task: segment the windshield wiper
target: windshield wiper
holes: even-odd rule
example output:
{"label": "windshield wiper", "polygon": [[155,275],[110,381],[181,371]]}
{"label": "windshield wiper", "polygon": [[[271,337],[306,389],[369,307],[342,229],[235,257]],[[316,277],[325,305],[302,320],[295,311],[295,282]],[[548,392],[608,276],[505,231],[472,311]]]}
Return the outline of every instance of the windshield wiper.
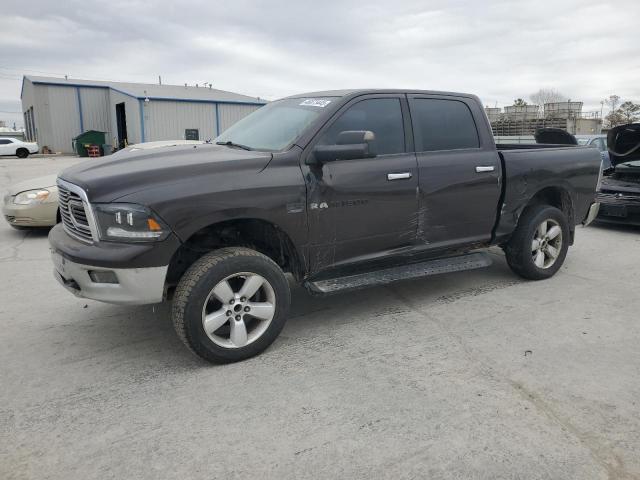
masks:
{"label": "windshield wiper", "polygon": [[226,141],[224,142],[216,142],[217,145],[223,145],[231,147],[235,147],[250,151],[254,149],[245,145],[240,144],[232,142],[233,141]]}

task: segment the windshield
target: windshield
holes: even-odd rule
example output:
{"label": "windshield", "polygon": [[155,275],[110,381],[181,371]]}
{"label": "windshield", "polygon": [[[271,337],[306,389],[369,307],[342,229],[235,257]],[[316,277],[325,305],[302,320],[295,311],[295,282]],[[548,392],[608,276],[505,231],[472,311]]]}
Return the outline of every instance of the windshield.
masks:
{"label": "windshield", "polygon": [[296,98],[279,100],[265,105],[241,120],[225,131],[215,139],[215,143],[241,146],[253,150],[279,151],[289,147],[334,99],[330,97],[321,98]]}

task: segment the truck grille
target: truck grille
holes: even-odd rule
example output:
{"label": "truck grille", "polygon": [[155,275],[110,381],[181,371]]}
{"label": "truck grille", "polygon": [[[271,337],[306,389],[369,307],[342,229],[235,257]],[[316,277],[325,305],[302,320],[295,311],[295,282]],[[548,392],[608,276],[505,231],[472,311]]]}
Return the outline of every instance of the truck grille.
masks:
{"label": "truck grille", "polygon": [[68,234],[82,241],[89,243],[93,241],[92,231],[83,200],[78,194],[58,184],[59,205],[59,209],[63,225]]}
{"label": "truck grille", "polygon": [[603,203],[640,203],[640,195],[617,193],[603,192],[599,192],[596,197],[596,201]]}

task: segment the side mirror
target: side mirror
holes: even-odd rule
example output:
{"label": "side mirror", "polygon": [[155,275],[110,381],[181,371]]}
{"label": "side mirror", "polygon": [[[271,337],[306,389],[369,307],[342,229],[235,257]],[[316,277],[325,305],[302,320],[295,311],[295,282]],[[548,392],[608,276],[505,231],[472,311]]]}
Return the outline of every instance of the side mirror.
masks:
{"label": "side mirror", "polygon": [[346,160],[376,157],[371,145],[375,138],[374,132],[368,131],[344,131],[339,134],[335,145],[318,145],[314,148],[312,157],[309,159],[314,163],[321,163],[339,160]]}

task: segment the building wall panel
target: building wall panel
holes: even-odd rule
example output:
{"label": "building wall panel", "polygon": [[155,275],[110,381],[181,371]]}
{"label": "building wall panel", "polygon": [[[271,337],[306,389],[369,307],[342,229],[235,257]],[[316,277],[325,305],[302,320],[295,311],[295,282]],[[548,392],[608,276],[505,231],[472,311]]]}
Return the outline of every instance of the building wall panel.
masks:
{"label": "building wall panel", "polygon": [[220,103],[219,107],[220,133],[227,129],[235,123],[246,116],[259,108],[259,106],[253,105],[231,104]]}
{"label": "building wall panel", "polygon": [[110,145],[111,131],[111,127],[109,101],[109,90],[105,88],[79,88],[82,110],[83,127],[84,131],[90,130],[94,130],[106,132],[106,141]]}
{"label": "building wall panel", "polygon": [[[35,127],[35,113],[33,121],[29,125],[29,119],[26,112],[30,112],[28,115],[31,114],[30,109],[34,109],[35,97],[34,86],[32,82],[26,78],[23,80],[21,100],[23,116],[25,124],[25,129],[27,134],[30,135],[29,140],[33,141],[37,139],[37,130]],[[33,126],[33,132],[31,126]]]}
{"label": "building wall panel", "polygon": [[208,140],[216,137],[216,125],[215,104],[200,102],[158,101],[152,100],[144,105],[143,109],[145,114],[145,137],[146,141],[185,139],[185,129],[198,129],[200,140]]}
{"label": "building wall panel", "polygon": [[38,142],[40,147],[47,147],[55,152],[73,153],[72,139],[80,134],[80,119],[77,95],[75,87],[67,86],[35,85],[35,104],[34,111],[38,127]]}

